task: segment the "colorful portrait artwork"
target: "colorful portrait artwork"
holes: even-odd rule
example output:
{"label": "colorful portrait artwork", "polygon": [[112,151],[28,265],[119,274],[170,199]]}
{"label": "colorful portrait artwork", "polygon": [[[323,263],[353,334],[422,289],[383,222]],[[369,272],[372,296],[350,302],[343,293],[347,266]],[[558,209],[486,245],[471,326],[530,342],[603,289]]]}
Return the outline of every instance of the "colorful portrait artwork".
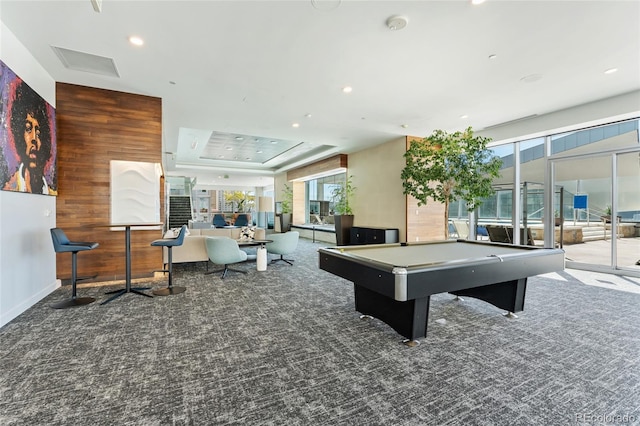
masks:
{"label": "colorful portrait artwork", "polygon": [[57,155],[55,109],[0,60],[0,189],[7,191],[27,192],[36,194],[57,195]]}

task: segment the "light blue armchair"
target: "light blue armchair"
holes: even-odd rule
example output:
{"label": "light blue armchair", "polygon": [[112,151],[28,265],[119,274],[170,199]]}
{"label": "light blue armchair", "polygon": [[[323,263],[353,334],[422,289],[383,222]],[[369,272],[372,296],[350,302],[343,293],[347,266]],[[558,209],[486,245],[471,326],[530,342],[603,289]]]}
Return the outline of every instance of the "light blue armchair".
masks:
{"label": "light blue armchair", "polygon": [[210,261],[215,264],[224,265],[224,269],[205,272],[205,274],[209,274],[218,272],[222,272],[221,278],[224,279],[228,271],[233,271],[247,274],[247,271],[229,268],[227,265],[235,263],[243,262],[247,260],[247,253],[239,249],[237,242],[231,238],[225,237],[210,236],[205,238],[205,242],[208,255]]}
{"label": "light blue armchair", "polygon": [[279,261],[283,261],[293,266],[293,259],[285,259],[284,256],[292,253],[296,250],[299,238],[299,232],[295,231],[289,231],[291,232],[270,234],[267,238],[273,241],[265,244],[268,253],[280,255],[280,258],[271,259],[271,263]]}

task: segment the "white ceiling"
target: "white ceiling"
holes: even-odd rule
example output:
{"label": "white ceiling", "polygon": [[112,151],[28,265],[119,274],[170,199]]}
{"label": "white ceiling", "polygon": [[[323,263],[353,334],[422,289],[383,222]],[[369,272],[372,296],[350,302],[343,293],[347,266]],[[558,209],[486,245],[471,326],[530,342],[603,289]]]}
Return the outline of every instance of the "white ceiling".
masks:
{"label": "white ceiling", "polygon": [[[435,129],[458,130],[471,125],[476,130],[529,116],[546,113],[640,89],[640,1],[488,1],[475,7],[468,1],[355,1],[351,0],[229,1],[102,1],[102,13],[95,12],[89,0],[65,1],[0,1],[0,18],[56,81],[160,97],[163,103],[163,145],[167,174],[197,177],[200,185],[271,186],[273,174],[338,153],[350,153],[405,135],[427,136]],[[82,59],[100,59],[100,70],[113,64],[119,77],[65,68],[52,46],[99,57],[78,56]],[[406,16],[409,24],[403,30],[391,31],[385,23],[393,15]],[[129,35],[141,36],[146,43],[140,48],[128,44]],[[351,94],[341,92],[344,86],[353,86]],[[610,68],[618,68],[617,73],[604,74]]]}

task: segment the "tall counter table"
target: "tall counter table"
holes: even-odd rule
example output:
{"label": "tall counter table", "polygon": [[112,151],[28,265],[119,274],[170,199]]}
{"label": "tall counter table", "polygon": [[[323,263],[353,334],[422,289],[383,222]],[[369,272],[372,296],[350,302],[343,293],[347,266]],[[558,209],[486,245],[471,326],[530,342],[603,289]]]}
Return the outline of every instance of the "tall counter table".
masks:
{"label": "tall counter table", "polygon": [[151,288],[147,287],[131,287],[131,233],[132,227],[136,228],[149,227],[161,227],[164,223],[111,223],[109,224],[93,224],[88,226],[98,228],[124,228],[125,234],[126,271],[125,278],[125,288],[108,292],[105,294],[113,294],[110,298],[100,304],[103,305],[108,303],[121,296],[127,293],[133,293],[148,297],[153,297],[152,295],[142,292]]}

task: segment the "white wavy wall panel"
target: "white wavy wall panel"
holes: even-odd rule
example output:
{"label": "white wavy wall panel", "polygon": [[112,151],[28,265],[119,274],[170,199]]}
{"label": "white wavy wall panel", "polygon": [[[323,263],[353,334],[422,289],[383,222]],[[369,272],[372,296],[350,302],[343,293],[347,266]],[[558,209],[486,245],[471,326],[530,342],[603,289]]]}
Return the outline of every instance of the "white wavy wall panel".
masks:
{"label": "white wavy wall panel", "polygon": [[158,163],[123,161],[112,160],[110,164],[111,182],[111,223],[116,224],[160,223],[160,188],[161,168]]}

